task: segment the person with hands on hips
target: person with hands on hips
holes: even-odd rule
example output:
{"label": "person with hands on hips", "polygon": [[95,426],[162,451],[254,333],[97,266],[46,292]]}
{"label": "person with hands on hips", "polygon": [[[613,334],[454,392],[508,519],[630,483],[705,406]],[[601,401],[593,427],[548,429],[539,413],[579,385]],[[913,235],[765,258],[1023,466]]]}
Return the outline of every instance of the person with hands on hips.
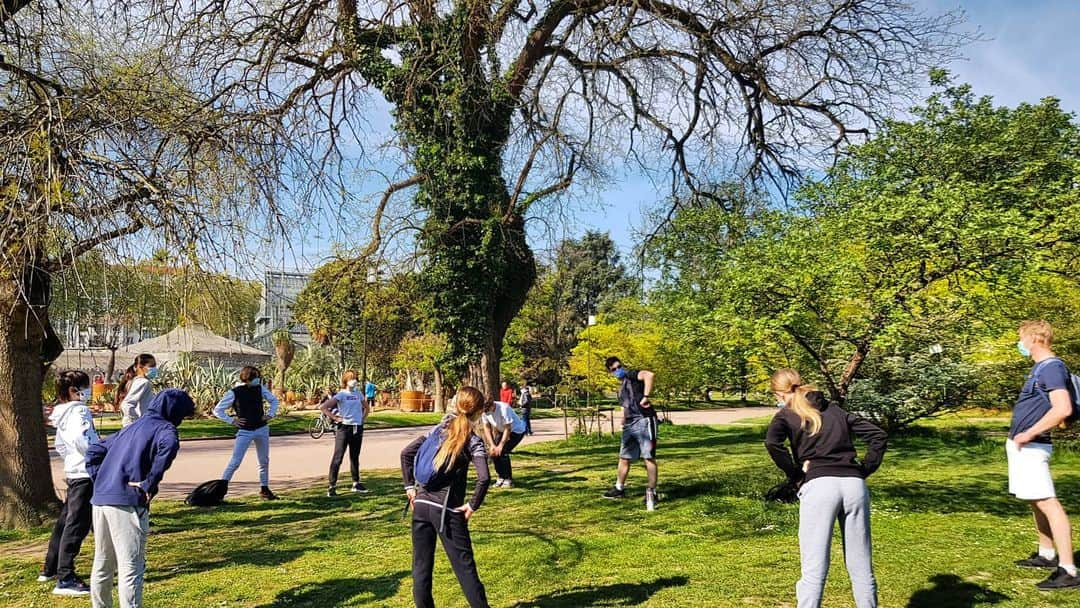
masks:
{"label": "person with hands on hips", "polygon": [[192,416],[195,410],[194,402],[186,392],[178,389],[167,389],[157,394],[144,414],[131,424],[103,440],[91,443],[86,451],[86,470],[95,484],[91,498],[95,548],[90,587],[93,608],[112,608],[112,581],[116,575],[121,608],[138,608],[142,606],[143,581],[146,567],[146,543],[149,526],[149,506],[165,473],[170,467],[180,448],[177,428],[185,418]]}
{"label": "person with hands on hips", "polygon": [[370,402],[365,398],[357,379],[358,375],[355,370],[346,370],[342,375],[340,391],[325,401],[320,407],[321,411],[339,425],[335,433],[335,447],[329,468],[329,485],[327,496],[332,497],[337,495],[336,487],[339,472],[346,450],[348,450],[351,469],[352,484],[351,491],[357,493],[367,493],[367,489],[360,481],[359,457],[363,439],[363,423],[370,411]]}
{"label": "person with hands on hips", "polygon": [[[470,608],[489,608],[485,587],[479,577],[468,527],[468,522],[484,501],[490,482],[487,455],[483,439],[476,434],[476,425],[480,423],[487,401],[480,391],[472,387],[464,387],[458,391],[454,399],[455,413],[448,416],[427,434],[414,440],[401,452],[401,466],[405,491],[413,509],[412,532],[413,556],[412,568],[414,601],[417,608],[433,608],[432,579],[436,540],[441,541]],[[417,481],[418,459],[425,444],[439,440],[437,452],[431,443],[433,458],[429,470],[437,471],[425,486]],[[466,497],[467,474],[470,466],[476,470],[476,481],[471,497]]]}
{"label": "person with hands on hips", "polygon": [[650,401],[655,375],[651,371],[626,369],[618,357],[608,357],[605,362],[606,369],[620,381],[619,398],[623,413],[623,427],[616,482],[614,487],[605,493],[604,497],[610,499],[625,499],[625,483],[632,461],[640,458],[645,461],[648,480],[645,496],[646,510],[653,511],[658,501],[656,452],[657,436],[657,415]]}
{"label": "person with hands on hips", "polygon": [[[877,587],[872,566],[869,495],[865,479],[879,468],[887,445],[887,434],[874,424],[831,403],[814,386],[806,384],[795,369],[779,369],[772,375],[771,384],[773,393],[784,406],[777,411],[767,430],[765,446],[774,462],[799,489],[799,540],[801,577],[796,586],[797,608],[820,608],[828,570],[834,523],[839,522],[844,543],[845,559],[857,608],[877,608]],[[869,445],[864,459],[859,461],[852,438],[859,437]]]}
{"label": "person with hands on hips", "polygon": [[[269,450],[270,436],[268,422],[275,417],[279,406],[279,400],[262,383],[259,369],[251,366],[242,367],[239,375],[240,383],[225,394],[214,408],[215,417],[238,428],[232,456],[222,475],[222,479],[229,481],[242,462],[250,445],[255,444],[259,468],[260,490],[260,497],[265,500],[276,500],[277,496],[268,488],[269,474]],[[268,410],[264,409],[265,402],[269,404]],[[231,408],[234,415],[230,416],[228,412]]]}
{"label": "person with hands on hips", "polygon": [[1058,426],[1073,413],[1073,400],[1079,396],[1072,394],[1071,374],[1062,360],[1052,352],[1053,328],[1048,322],[1040,320],[1021,323],[1017,348],[1022,356],[1032,359],[1034,364],[1025,381],[1013,410],[1006,450],[1010,493],[1029,504],[1036,522],[1038,550],[1029,557],[1015,562],[1020,567],[1051,570],[1048,578],[1035,585],[1039,590],[1080,589],[1080,580],[1074,560],[1070,521],[1056,494],[1050,468],[1052,449],[1051,430]]}

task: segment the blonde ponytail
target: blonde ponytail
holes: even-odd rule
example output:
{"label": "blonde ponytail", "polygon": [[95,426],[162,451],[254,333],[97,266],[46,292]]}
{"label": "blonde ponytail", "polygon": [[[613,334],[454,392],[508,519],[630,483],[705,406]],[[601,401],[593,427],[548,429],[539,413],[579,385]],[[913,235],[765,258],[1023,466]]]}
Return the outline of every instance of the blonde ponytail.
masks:
{"label": "blonde ponytail", "polygon": [[822,418],[819,410],[809,403],[807,395],[818,390],[814,385],[805,384],[797,371],[790,368],[782,368],[773,373],[770,383],[773,393],[794,393],[786,407],[799,416],[802,428],[809,431],[810,435],[815,435],[820,431],[822,424]]}
{"label": "blonde ponytail", "polygon": [[482,414],[487,400],[480,391],[472,387],[464,387],[459,390],[454,398],[457,414],[443,431],[445,438],[434,458],[435,469],[441,469],[447,464],[451,462],[461,453],[473,431],[474,426]]}

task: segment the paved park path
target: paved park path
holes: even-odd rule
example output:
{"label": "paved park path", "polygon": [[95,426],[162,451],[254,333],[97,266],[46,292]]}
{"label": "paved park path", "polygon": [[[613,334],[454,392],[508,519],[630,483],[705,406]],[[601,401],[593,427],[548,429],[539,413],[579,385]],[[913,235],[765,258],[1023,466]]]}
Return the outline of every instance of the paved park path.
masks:
{"label": "paved park path", "polygon": [[[328,433],[316,441],[306,434],[272,437],[270,462],[271,486],[275,491],[310,487],[318,482],[325,483],[334,444],[333,435]],[[161,485],[159,498],[180,499],[202,481],[219,478],[230,458],[233,445],[232,439],[183,440],[178,456]],[[399,468],[399,451],[428,427],[366,430],[360,458],[362,471]],[[772,413],[775,409],[767,407],[748,407],[717,410],[701,410],[670,413],[671,420],[677,424],[724,424]],[[256,494],[259,489],[255,450],[252,446],[230,485],[230,495]],[[524,438],[522,445],[564,439],[564,423],[562,418],[533,420],[534,435]],[[58,489],[64,489],[62,463],[55,451],[51,451],[54,481]],[[338,483],[347,486],[350,478],[348,472],[349,465],[346,457]],[[621,426],[621,412],[616,412],[616,430]],[[605,421],[604,428],[610,430],[610,422]]]}

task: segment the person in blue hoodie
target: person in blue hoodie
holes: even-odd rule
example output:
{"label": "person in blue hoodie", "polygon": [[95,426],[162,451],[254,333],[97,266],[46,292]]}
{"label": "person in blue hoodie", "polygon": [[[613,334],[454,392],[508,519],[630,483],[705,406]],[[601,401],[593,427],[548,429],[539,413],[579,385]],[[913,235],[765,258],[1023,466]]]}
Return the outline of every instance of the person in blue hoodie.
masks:
{"label": "person in blue hoodie", "polygon": [[178,427],[184,418],[192,416],[196,407],[187,392],[177,389],[167,389],[155,396],[148,409],[138,420],[102,441],[92,443],[86,451],[86,469],[94,483],[92,519],[95,537],[95,551],[91,579],[92,608],[112,608],[112,581],[116,573],[120,608],[138,608],[142,606],[142,591],[145,568],[145,553],[149,522],[149,504],[158,491],[158,485],[171,465],[179,449]]}

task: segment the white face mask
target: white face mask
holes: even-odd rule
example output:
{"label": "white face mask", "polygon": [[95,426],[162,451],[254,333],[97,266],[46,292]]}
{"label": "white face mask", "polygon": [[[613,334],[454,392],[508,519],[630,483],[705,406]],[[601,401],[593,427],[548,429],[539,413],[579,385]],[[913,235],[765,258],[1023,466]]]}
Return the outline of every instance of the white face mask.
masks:
{"label": "white face mask", "polygon": [[347,382],[347,387],[350,391],[355,392],[356,392],[358,384],[358,382],[356,379],[352,379]]}

